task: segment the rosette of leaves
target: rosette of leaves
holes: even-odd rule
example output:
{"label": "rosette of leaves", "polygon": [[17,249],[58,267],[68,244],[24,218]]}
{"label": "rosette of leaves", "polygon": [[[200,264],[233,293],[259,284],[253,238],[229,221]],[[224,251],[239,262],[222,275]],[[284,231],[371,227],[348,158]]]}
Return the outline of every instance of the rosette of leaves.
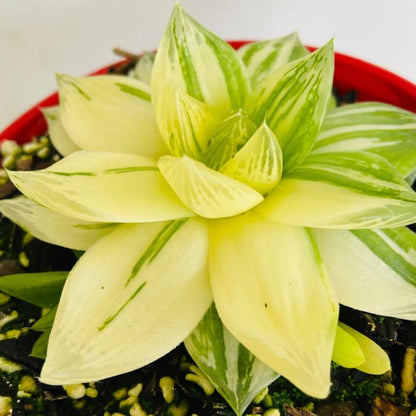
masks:
{"label": "rosette of leaves", "polygon": [[406,319],[416,319],[416,237],[406,226],[416,220],[416,195],[409,185],[416,172],[416,115],[382,103],[361,103],[330,109],[334,57],[332,42],[308,54],[295,34],[280,39],[250,44],[236,51],[176,6],[153,63],[144,66],[149,72],[138,79],[112,75],[80,78],[58,75],[60,107],[45,110],[51,139],[65,158],[44,170],[27,172],[9,171],[10,179],[25,196],[0,202],[0,211],[40,239],[85,252],[67,277],[54,320],[41,380],[50,384],[67,384],[97,380],[133,370],[158,359],[184,340],[189,353],[238,415],[242,413],[252,398],[280,374],[311,396],[324,398],[330,390],[330,361],[379,375],[389,369],[388,357],[375,343],[338,321],[338,303],[369,312]]}

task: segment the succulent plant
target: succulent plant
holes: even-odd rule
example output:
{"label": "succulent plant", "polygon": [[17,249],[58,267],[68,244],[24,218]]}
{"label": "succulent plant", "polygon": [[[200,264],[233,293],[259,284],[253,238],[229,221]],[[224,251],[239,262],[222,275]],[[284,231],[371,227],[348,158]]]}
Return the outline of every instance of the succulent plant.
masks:
{"label": "succulent plant", "polygon": [[[135,369],[158,359],[183,341],[191,356],[238,415],[242,413],[254,396],[281,374],[312,397],[324,398],[329,394],[331,361],[377,375],[389,369],[388,355],[372,341],[338,320],[338,303],[372,313],[414,320],[416,316],[416,235],[405,226],[416,221],[416,193],[409,187],[416,173],[416,115],[383,103],[357,103],[333,109],[331,103],[334,57],[332,41],[310,54],[294,34],[274,40],[251,43],[236,51],[176,6],[157,52],[134,77],[111,75],[80,78],[58,74],[60,106],[45,110],[52,142],[65,158],[40,171],[9,171],[9,177],[24,196],[0,202],[0,211],[35,236],[49,242],[85,252],[69,274],[56,277],[65,283],[54,318],[54,307],[46,329],[51,328],[41,380],[49,384],[68,384],[98,380]],[[45,288],[55,279],[45,279]]]}

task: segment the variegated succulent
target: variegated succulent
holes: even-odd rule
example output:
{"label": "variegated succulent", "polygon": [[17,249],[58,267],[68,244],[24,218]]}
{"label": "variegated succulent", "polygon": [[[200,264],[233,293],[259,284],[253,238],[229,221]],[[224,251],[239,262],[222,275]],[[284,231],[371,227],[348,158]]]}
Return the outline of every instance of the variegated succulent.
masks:
{"label": "variegated succulent", "polygon": [[309,54],[294,34],[275,40],[249,44],[236,51],[176,6],[153,63],[151,58],[134,72],[135,78],[113,75],[78,78],[59,74],[60,107],[44,110],[55,147],[66,157],[45,170],[27,172],[9,171],[10,179],[25,196],[0,202],[0,211],[40,239],[85,252],[69,274],[56,313],[41,378],[47,384],[64,384],[92,381],[133,370],[157,359],[185,340],[186,349],[238,415],[242,413],[252,398],[280,374],[311,396],[322,398],[329,394],[331,359],[341,365],[380,375],[390,367],[387,355],[375,343],[338,321],[338,303],[365,311],[407,319],[416,318],[416,235],[405,226],[416,221],[416,195],[409,185],[416,172],[416,115],[383,103],[362,103],[333,108],[331,98],[334,58],[332,42]]}

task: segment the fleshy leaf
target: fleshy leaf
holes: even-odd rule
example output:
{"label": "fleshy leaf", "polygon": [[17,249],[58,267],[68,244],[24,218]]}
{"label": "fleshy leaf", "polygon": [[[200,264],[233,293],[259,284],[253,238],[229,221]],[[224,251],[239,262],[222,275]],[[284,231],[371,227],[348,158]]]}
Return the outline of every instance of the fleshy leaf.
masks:
{"label": "fleshy leaf", "polygon": [[355,367],[359,370],[369,374],[379,375],[383,374],[390,369],[390,362],[389,357],[385,351],[382,348],[369,338],[359,332],[348,326],[340,322],[339,327],[344,331],[355,339],[359,345],[365,357],[364,363]]}
{"label": "fleshy leaf", "polygon": [[193,215],[178,199],[160,173],[155,162],[144,157],[126,154],[106,152],[93,152],[81,151],[70,155],[46,169],[38,171],[9,171],[9,177],[20,191],[34,201],[60,214],[88,221],[115,222],[139,222],[156,221],[179,218]]}
{"label": "fleshy leaf", "polygon": [[204,372],[219,392],[233,409],[237,415],[241,415],[256,395],[276,379],[279,375],[255,357],[241,344],[231,334],[223,325],[213,304],[196,328],[184,342],[187,350],[200,369]]}
{"label": "fleshy leaf", "polygon": [[323,153],[361,151],[373,152],[385,158],[394,165],[403,177],[407,177],[416,171],[416,115],[402,109],[387,104],[371,102],[367,103],[357,103],[336,108],[327,114],[312,153]]}
{"label": "fleshy leaf", "polygon": [[333,71],[333,44],[330,42],[323,47],[301,59],[287,65],[277,70],[272,76],[268,77],[267,84],[258,86],[249,103],[252,110],[254,121],[259,125],[265,120],[276,136],[282,148],[284,161],[284,171],[289,172],[303,161],[312,148],[324,117],[331,94]]}
{"label": "fleshy leaf", "polygon": [[68,272],[58,272],[26,273],[2,276],[0,279],[0,291],[40,307],[53,307],[59,300],[60,295],[66,279],[68,275]]}
{"label": "fleshy leaf", "polygon": [[0,212],[5,216],[37,238],[43,241],[65,247],[78,250],[85,250],[91,246],[94,242],[113,229],[114,224],[108,223],[97,223],[82,221],[52,211],[22,196],[10,199],[5,199],[0,201]]}
{"label": "fleshy leaf", "polygon": [[66,132],[62,124],[60,117],[60,113],[59,106],[54,106],[56,107],[51,107],[42,109],[42,112],[47,121],[48,127],[48,131],[50,139],[52,143],[55,148],[61,155],[66,156],[77,151],[81,150],[81,148],[73,142]]}
{"label": "fleshy leaf", "polygon": [[203,217],[210,218],[218,218],[232,216],[247,211],[262,202],[263,198],[261,194],[248,186],[236,180],[211,169],[205,166],[205,165],[186,156],[181,157],[163,156],[158,163],[159,169],[166,180],[182,202],[186,206],[195,213]]}
{"label": "fleshy leaf", "polygon": [[240,48],[237,52],[246,66],[247,70],[252,86],[254,87],[262,83],[278,69],[291,61],[301,58],[309,53],[301,43],[296,32],[284,37],[272,40],[261,41],[248,44]]}
{"label": "fleshy leaf", "polygon": [[151,52],[144,52],[138,61],[134,68],[129,74],[129,75],[142,82],[150,86],[151,80],[152,71],[155,58],[155,53]]}
{"label": "fleshy leaf", "polygon": [[30,356],[41,359],[45,359],[46,357],[47,347],[50,334],[50,331],[46,331],[41,334],[41,335],[37,340],[33,346],[31,351]]}
{"label": "fleshy leaf", "polygon": [[[31,329],[38,331],[42,331],[42,332],[50,330],[52,328],[53,324],[56,314],[57,309],[57,305],[53,306],[48,312],[36,321],[31,327]],[[63,289],[63,284],[62,287]],[[59,295],[60,297],[60,292]]]}
{"label": "fleshy leaf", "polygon": [[342,366],[346,368],[355,368],[364,363],[366,359],[362,350],[357,340],[351,335],[346,331],[338,324],[335,337],[334,348],[332,355],[332,360],[337,364]]}
{"label": "fleshy leaf", "polygon": [[315,154],[308,157],[301,166],[282,179],[279,184],[262,205],[263,214],[277,221],[290,224],[310,227],[355,229],[362,228],[390,228],[409,224],[416,221],[416,194],[409,186],[397,171],[383,158],[375,154],[363,152],[344,152],[340,153]]}
{"label": "fleshy leaf", "polygon": [[403,319],[416,319],[416,235],[407,228],[398,228],[385,230],[356,230],[352,231],[315,229],[313,232],[327,270],[338,296],[340,303],[353,308],[385,316],[391,316]]}
{"label": "fleshy leaf", "polygon": [[244,65],[233,48],[224,41],[204,28],[184,11],[180,6],[176,5],[165,33],[158,50],[153,70],[152,85],[152,93],[158,98],[158,93],[165,84],[172,84],[196,99],[216,108],[221,106],[228,112],[232,109],[240,108],[244,103],[248,90],[248,82]]}
{"label": "fleshy leaf", "polygon": [[116,75],[106,75],[90,77],[71,77],[67,75],[57,75],[60,100],[60,112],[61,120],[65,130],[71,139],[81,148],[87,150],[122,152],[137,154],[152,158],[156,158],[168,152],[157,129],[154,112],[150,100],[150,88],[145,84],[135,79]]}
{"label": "fleshy leaf", "polygon": [[48,384],[70,384],[97,380],[124,373],[148,364],[166,354],[188,336],[202,318],[212,302],[207,266],[208,237],[205,223],[197,219],[183,219],[160,223],[122,225],[96,243],[83,255],[69,275],[62,294],[49,342],[47,358],[41,374],[41,380]]}
{"label": "fleshy leaf", "polygon": [[277,185],[281,178],[283,167],[282,152],[278,141],[266,123],[263,123],[241,149],[236,153],[232,159],[225,163],[219,171],[249,186],[262,194],[265,194]]}
{"label": "fleshy leaf", "polygon": [[330,383],[330,365],[338,314],[338,305],[324,271],[315,244],[308,231],[299,227],[289,226],[265,220],[252,212],[236,217],[210,223],[210,252],[209,256],[211,283],[218,313],[227,329],[259,359],[286,378],[307,394],[315,397],[322,398],[328,396]]}
{"label": "fleshy leaf", "polygon": [[[207,149],[207,143],[213,131],[219,122],[218,116],[215,111],[206,104],[181,91],[178,89],[170,91],[167,86],[163,93],[166,95],[166,100],[159,100],[155,106],[156,115],[158,116],[158,123],[160,131],[168,146],[171,154],[178,156],[187,155],[199,160]],[[160,109],[156,106],[163,105]],[[168,103],[168,99],[172,100]]]}
{"label": "fleshy leaf", "polygon": [[227,161],[233,157],[238,150],[240,150],[256,130],[256,126],[247,112],[241,109],[235,111],[223,121],[216,131],[213,134],[208,143],[208,148],[204,160],[207,166],[215,170],[219,170]]}
{"label": "fleshy leaf", "polygon": [[[177,90],[185,96],[189,96],[197,101],[205,104],[206,116],[210,118],[211,130],[203,129],[204,134],[199,133],[196,138],[202,149],[209,138],[209,134],[218,126],[217,118],[213,114],[220,116],[220,120],[228,115],[232,109],[243,107],[248,90],[248,80],[244,66],[234,50],[225,42],[204,28],[188,15],[184,11],[180,6],[176,5],[165,33],[158,50],[154,64],[151,85],[153,103],[159,128],[166,143],[174,149],[179,146],[182,139],[171,135],[169,126],[179,126],[182,111],[176,112],[168,109],[178,107],[177,100]],[[171,111],[166,121],[166,110]],[[172,141],[180,142],[172,147]],[[172,154],[179,156],[184,153],[176,153]],[[196,155],[187,154],[197,159]],[[199,127],[194,125],[199,132]]]}

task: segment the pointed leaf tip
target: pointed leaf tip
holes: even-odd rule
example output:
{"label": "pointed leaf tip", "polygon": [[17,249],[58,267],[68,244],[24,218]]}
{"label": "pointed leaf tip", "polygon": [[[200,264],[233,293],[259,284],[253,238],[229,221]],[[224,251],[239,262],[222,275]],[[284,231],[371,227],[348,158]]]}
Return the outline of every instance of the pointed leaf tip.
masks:
{"label": "pointed leaf tip", "polygon": [[61,297],[50,338],[46,361],[41,374],[42,381],[48,384],[71,384],[98,380],[131,371],[156,360],[177,346],[192,330],[202,318],[212,302],[207,266],[208,239],[206,223],[197,219],[182,220],[144,224],[123,224],[100,240],[83,255],[70,273]]}
{"label": "pointed leaf tip", "polygon": [[73,142],[73,140],[69,137],[64,128],[61,119],[59,106],[55,106],[41,109],[42,112],[47,122],[48,126],[48,132],[52,143],[55,148],[62,156],[66,156],[77,151],[81,150],[81,148]]}
{"label": "pointed leaf tip", "polygon": [[264,195],[276,186],[280,180],[282,174],[283,166],[282,151],[278,141],[266,123],[264,122],[250,138],[247,142],[219,171],[231,177],[244,183]]}
{"label": "pointed leaf tip", "polygon": [[220,319],[214,305],[212,305],[202,320],[191,334],[184,342],[187,350],[200,369],[207,375],[217,390],[224,398],[238,415],[242,415],[247,407],[255,396],[279,376],[276,372],[267,366],[252,354],[225,328]]}
{"label": "pointed leaf tip", "polygon": [[285,172],[289,172],[302,162],[312,149],[325,114],[331,93],[334,63],[333,42],[329,41],[326,45],[310,54],[278,69],[256,88],[254,93],[250,100],[250,107],[253,112],[253,118],[259,124],[265,119],[279,141],[283,151]]}
{"label": "pointed leaf tip", "polygon": [[[153,68],[151,83],[152,99],[159,128],[166,143],[171,147],[171,142],[182,141],[176,137],[178,132],[172,131],[171,126],[183,125],[184,111],[172,111],[166,116],[166,110],[178,108],[178,91],[204,105],[205,110],[204,121],[208,128],[204,129],[205,135],[196,134],[195,139],[204,151],[204,145],[213,131],[218,127],[220,120],[224,118],[234,109],[242,107],[245,102],[249,87],[246,71],[243,63],[231,46],[203,27],[185,12],[180,6],[176,6],[174,10],[158,50]],[[186,154],[194,158],[196,155],[187,153],[185,148],[179,153],[174,151],[175,155]],[[199,131],[199,125],[194,121],[191,126]],[[218,114],[218,119],[211,115]]]}
{"label": "pointed leaf tip", "polygon": [[150,87],[134,78],[117,75],[105,75],[86,77],[73,77],[66,75],[60,74],[57,76],[60,102],[60,118],[65,132],[76,145],[85,150],[93,150],[111,151],[123,153],[138,154],[152,158],[156,158],[168,152],[157,128],[154,112],[150,100]]}
{"label": "pointed leaf tip", "polygon": [[202,163],[194,160],[186,156],[180,157],[164,156],[159,159],[158,164],[160,171],[165,179],[185,206],[200,216],[208,218],[219,218],[237,215],[246,211],[257,205],[263,201],[263,196],[259,193],[245,184],[214,170],[210,169]]}
{"label": "pointed leaf tip", "polygon": [[[222,321],[229,331],[257,357],[309,395],[321,398],[328,396],[330,384],[330,366],[338,314],[338,306],[333,291],[322,267],[322,263],[314,243],[308,231],[299,227],[294,227],[263,219],[253,211],[247,214],[224,220],[215,221],[210,224],[210,274],[215,303]],[[256,246],[256,255],[252,254]]]}

